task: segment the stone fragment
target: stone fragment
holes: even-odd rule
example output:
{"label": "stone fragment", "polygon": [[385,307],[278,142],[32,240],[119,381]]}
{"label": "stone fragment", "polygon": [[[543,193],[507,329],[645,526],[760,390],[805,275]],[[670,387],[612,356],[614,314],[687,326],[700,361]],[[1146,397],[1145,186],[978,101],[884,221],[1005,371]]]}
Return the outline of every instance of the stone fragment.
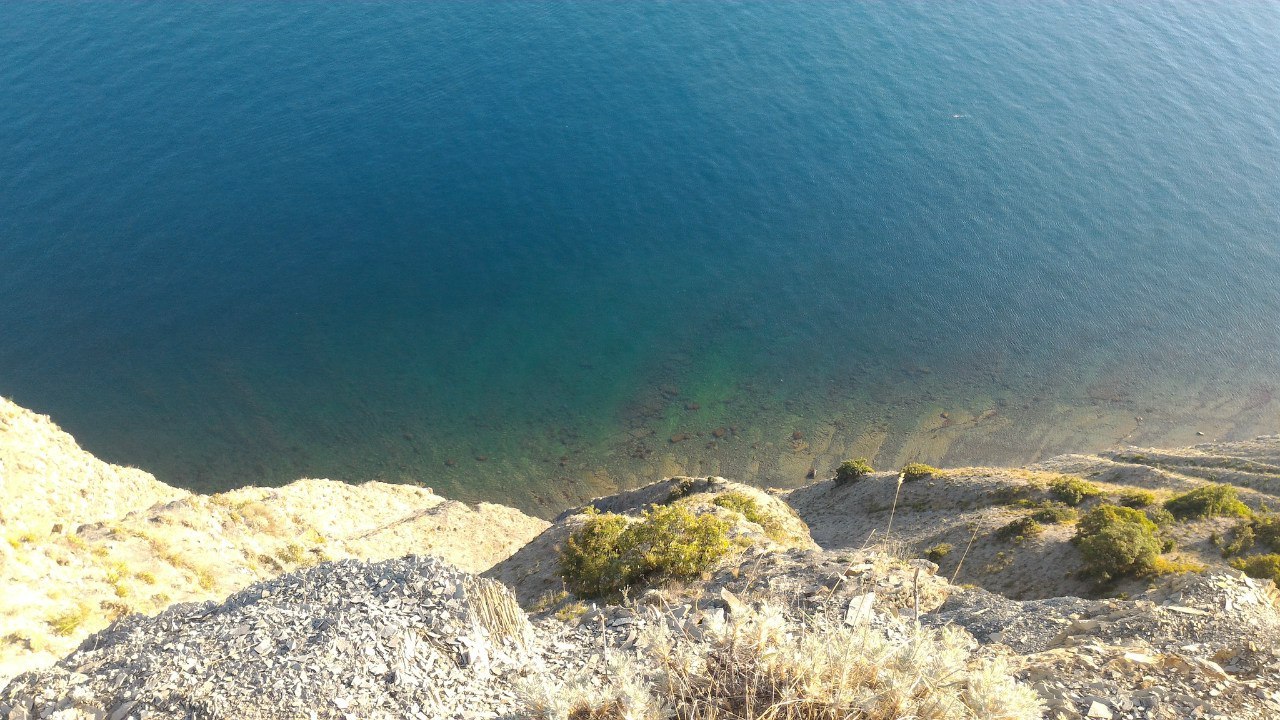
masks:
{"label": "stone fragment", "polygon": [[1086,713],[1086,717],[1102,720],[1109,720],[1114,717],[1112,710],[1106,705],[1101,702],[1093,701]]}
{"label": "stone fragment", "polygon": [[866,624],[871,620],[876,596],[875,592],[871,592],[851,597],[847,606],[844,621],[846,625],[857,627]]}
{"label": "stone fragment", "polygon": [[725,605],[726,609],[730,615],[741,615],[747,610],[746,605],[732,592],[727,588],[721,588],[720,596]]}

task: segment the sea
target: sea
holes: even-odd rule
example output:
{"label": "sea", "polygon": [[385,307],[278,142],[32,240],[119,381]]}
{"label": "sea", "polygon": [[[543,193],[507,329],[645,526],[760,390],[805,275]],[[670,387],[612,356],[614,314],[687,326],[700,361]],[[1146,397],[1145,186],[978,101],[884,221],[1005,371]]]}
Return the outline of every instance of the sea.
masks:
{"label": "sea", "polygon": [[205,493],[309,477],[422,484],[457,500],[506,502],[546,516],[585,498],[675,474],[712,474],[780,488],[826,477],[842,459],[863,455],[885,470],[914,459],[942,466],[1024,464],[1062,453],[1239,439],[1280,429],[1280,4],[1263,2],[596,2],[0,2],[0,394],[53,418],[93,454]]}

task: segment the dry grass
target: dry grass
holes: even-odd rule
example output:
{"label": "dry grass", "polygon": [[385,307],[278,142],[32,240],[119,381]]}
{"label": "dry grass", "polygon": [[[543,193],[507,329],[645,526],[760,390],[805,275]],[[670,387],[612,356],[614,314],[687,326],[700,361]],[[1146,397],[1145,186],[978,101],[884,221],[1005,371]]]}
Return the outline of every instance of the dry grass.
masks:
{"label": "dry grass", "polygon": [[609,678],[608,687],[601,687],[587,671],[564,679],[556,677],[529,678],[517,685],[516,690],[519,699],[525,707],[525,712],[510,716],[510,720],[534,718],[538,720],[662,720],[671,717],[671,709],[659,702],[644,679],[648,673],[636,663],[635,657],[615,654],[609,657],[607,673]]}
{"label": "dry grass", "polygon": [[65,610],[51,615],[46,621],[55,634],[61,636],[70,636],[77,632],[92,616],[92,608],[88,603],[80,602],[74,606]]}
{"label": "dry grass", "polygon": [[610,655],[610,671],[605,683],[587,674],[565,680],[550,677],[527,682],[520,696],[534,716],[548,720],[677,718],[681,720],[903,720],[1030,720],[1042,716],[1043,705],[1034,691],[1016,683],[1003,663],[977,662],[969,655],[973,639],[960,629],[929,630],[893,621],[884,627],[865,622],[854,628],[827,614],[790,618],[780,606],[766,605],[755,611],[742,609],[735,617],[706,616],[696,630],[688,630],[671,616],[650,624],[640,639],[638,657],[619,650]]}
{"label": "dry grass", "polygon": [[585,615],[589,610],[585,603],[578,601],[574,601],[560,606],[556,611],[554,616],[558,620],[565,623],[571,623],[576,621]]}
{"label": "dry grass", "polygon": [[465,595],[468,606],[475,612],[481,624],[495,640],[510,640],[523,649],[529,647],[533,640],[533,629],[527,617],[510,590],[500,583],[488,579],[474,578],[466,583]]}
{"label": "dry grass", "polygon": [[260,501],[247,501],[237,505],[235,509],[238,513],[243,523],[252,530],[276,536],[281,535],[283,530],[281,521],[276,511]]}
{"label": "dry grass", "polygon": [[909,717],[921,720],[957,720],[972,717],[976,708],[1000,708],[1002,713],[979,716],[1009,720],[1040,717],[1039,699],[1033,692],[1014,683],[1008,674],[971,674],[967,668],[969,637],[959,630],[934,631],[900,627],[889,633],[865,625],[856,628],[819,618],[805,618],[798,627],[786,621],[780,610],[767,606],[761,610],[711,627],[702,643],[681,643],[679,638],[659,633],[652,641],[653,657],[664,664],[664,694],[673,700],[681,718],[785,720],[888,720]]}

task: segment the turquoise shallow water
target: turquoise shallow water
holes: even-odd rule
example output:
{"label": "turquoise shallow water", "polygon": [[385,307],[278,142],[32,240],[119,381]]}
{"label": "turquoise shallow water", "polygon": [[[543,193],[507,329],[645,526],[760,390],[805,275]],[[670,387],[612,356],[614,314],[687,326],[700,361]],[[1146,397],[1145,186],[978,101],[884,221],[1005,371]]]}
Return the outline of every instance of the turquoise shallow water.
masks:
{"label": "turquoise shallow water", "polygon": [[915,458],[941,463],[1011,463],[1125,443],[1182,443],[1280,430],[1280,90],[1280,9],[1268,4],[1173,2],[1154,7],[1071,4],[562,3],[230,4],[5,4],[0,7],[0,393],[54,417],[92,452],[200,490],[287,481],[302,475],[423,482],[455,497],[503,500],[549,511],[579,497],[674,472],[715,472],[769,484],[794,484],[854,453],[887,465]]}

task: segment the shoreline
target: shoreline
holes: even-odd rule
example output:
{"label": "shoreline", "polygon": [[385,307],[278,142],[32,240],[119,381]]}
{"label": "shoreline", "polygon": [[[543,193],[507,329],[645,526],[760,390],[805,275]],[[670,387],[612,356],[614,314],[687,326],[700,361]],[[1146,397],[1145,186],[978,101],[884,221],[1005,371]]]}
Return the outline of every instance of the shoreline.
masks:
{"label": "shoreline", "polygon": [[[918,467],[906,483],[894,466],[835,479],[816,478],[793,490],[764,490],[720,477],[681,476],[593,499],[594,512],[566,512],[549,524],[501,504],[468,505],[415,486],[300,479],[280,488],[248,487],[215,495],[195,495],[93,457],[49,419],[0,398],[0,496],[7,543],[0,544],[0,564],[8,591],[0,600],[0,617],[8,631],[0,645],[0,712],[37,706],[43,715],[91,676],[101,696],[73,717],[96,717],[121,704],[119,675],[102,669],[101,659],[140,669],[122,700],[159,709],[174,696],[204,691],[175,674],[157,694],[147,680],[154,653],[185,646],[173,632],[209,647],[196,656],[245,652],[247,675],[226,688],[259,687],[277,658],[314,644],[273,645],[262,632],[299,632],[298,638],[341,637],[341,649],[323,658],[353,657],[374,679],[385,679],[386,669],[367,670],[361,643],[387,633],[349,629],[351,619],[404,611],[406,627],[439,631],[440,623],[414,614],[424,607],[460,609],[501,596],[502,610],[480,615],[528,628],[529,651],[581,641],[556,667],[602,669],[589,653],[603,641],[622,652],[636,647],[633,624],[664,619],[644,610],[666,607],[693,632],[771,604],[802,627],[830,612],[832,631],[848,625],[852,607],[899,639],[925,628],[963,627],[963,644],[978,658],[1002,660],[1002,682],[1026,682],[1031,705],[1046,704],[1063,719],[1100,703],[1120,709],[1150,700],[1149,686],[1132,684],[1156,671],[1156,657],[1176,657],[1181,664],[1160,665],[1163,682],[1176,684],[1175,702],[1227,704],[1235,717],[1262,717],[1260,707],[1280,707],[1273,674],[1251,675],[1220,659],[1253,657],[1238,648],[1240,623],[1280,627],[1280,595],[1272,582],[1237,561],[1267,561],[1266,548],[1245,548],[1227,559],[1221,540],[1239,518],[1267,527],[1280,521],[1268,508],[1280,490],[1280,435],[1164,450],[1066,455],[1022,468]],[[711,565],[687,576],[643,575],[620,601],[592,591],[562,552],[569,538],[596,521],[625,528],[663,526],[662,542],[724,541]],[[1131,504],[1130,514],[1164,520],[1146,530],[1166,540],[1151,563],[1099,578],[1096,557],[1076,542],[1092,521]],[[514,696],[491,690],[528,670],[502,677],[484,671],[473,680],[438,674],[441,666],[466,671],[511,650],[487,643],[466,621],[452,636],[464,653],[460,661],[432,660],[428,684],[460,682],[480,693],[458,706],[511,709]],[[1228,488],[1239,511],[1220,516],[1172,515],[1169,510],[1212,488]],[[1137,658],[1142,671],[1099,680],[1096,638],[1105,638],[1104,660]],[[275,620],[254,628],[233,619],[206,633],[210,623],[256,606]],[[218,701],[249,708],[258,691],[239,696],[224,687]],[[308,672],[296,684],[324,694],[329,686]],[[1187,666],[1207,668],[1207,681],[1182,675]],[[1060,661],[1080,658],[1063,683]],[[578,545],[578,552],[608,552],[606,546]],[[396,703],[370,694],[365,701],[389,707]],[[1210,642],[1185,646],[1188,631]],[[338,603],[324,611],[316,592]]]}
{"label": "shoreline", "polygon": [[[760,486],[795,487],[831,471],[844,458],[863,455],[884,468],[916,460],[936,465],[1017,467],[1062,453],[1113,450],[1131,445],[1184,446],[1207,441],[1244,439],[1280,428],[1280,405],[1273,387],[1256,378],[1154,381],[1122,372],[1082,377],[1073,396],[1050,396],[1044,382],[986,387],[940,380],[941,371],[909,366],[899,371],[896,384],[875,389],[876,397],[833,396],[834,386],[807,387],[805,396],[761,398],[749,388],[722,385],[713,390],[654,377],[648,390],[605,425],[592,429],[587,419],[552,417],[548,423],[477,432],[477,437],[449,440],[432,428],[398,429],[394,423],[365,427],[347,422],[329,444],[265,458],[262,454],[284,440],[249,447],[225,440],[217,478],[195,478],[107,450],[77,426],[74,433],[96,455],[120,464],[141,466],[175,487],[206,493],[252,486],[280,486],[301,477],[334,477],[350,482],[378,481],[435,487],[443,495],[468,502],[499,501],[546,518],[591,498],[675,475],[722,475]],[[166,467],[193,467],[216,444],[177,452]],[[267,426],[258,434],[267,437],[288,429]],[[465,434],[471,425],[463,418],[453,432]]]}

